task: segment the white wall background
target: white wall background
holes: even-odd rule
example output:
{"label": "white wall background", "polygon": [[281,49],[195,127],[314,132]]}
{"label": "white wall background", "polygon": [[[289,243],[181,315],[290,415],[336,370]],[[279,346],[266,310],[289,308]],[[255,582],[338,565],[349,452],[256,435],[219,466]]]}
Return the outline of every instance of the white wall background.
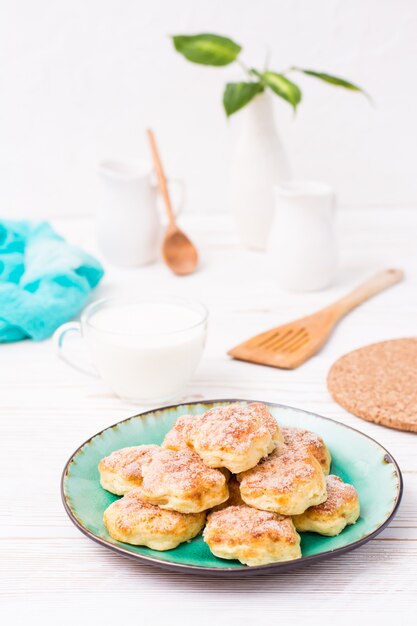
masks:
{"label": "white wall background", "polygon": [[335,73],[366,87],[378,105],[373,109],[363,97],[303,78],[304,101],[295,120],[285,102],[276,101],[276,118],[297,175],[329,182],[337,188],[341,204],[349,206],[394,206],[417,204],[417,1],[409,0],[136,0],[2,0],[0,7],[0,216],[90,214],[97,200],[95,164],[101,156],[147,156],[144,131],[148,124],[156,130],[167,170],[188,182],[188,211],[219,211],[227,209],[226,191],[229,167],[239,114],[228,124],[220,105],[224,82],[241,78],[239,67],[216,69],[193,65],[174,52],[168,34],[214,32],[231,36],[244,46],[244,59],[250,64],[262,65],[267,47],[271,50],[271,69],[282,69],[295,64]]}

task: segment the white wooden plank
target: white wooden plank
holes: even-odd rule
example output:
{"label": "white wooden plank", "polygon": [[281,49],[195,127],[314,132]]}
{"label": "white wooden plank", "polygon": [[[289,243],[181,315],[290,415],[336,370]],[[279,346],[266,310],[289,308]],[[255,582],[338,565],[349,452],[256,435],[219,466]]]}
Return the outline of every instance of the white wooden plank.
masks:
{"label": "white wooden plank", "polygon": [[[382,623],[410,624],[409,615],[416,608],[417,552],[417,460],[415,435],[391,430],[359,420],[334,403],[326,389],[326,374],[333,361],[346,351],[372,341],[416,334],[417,304],[417,261],[415,251],[417,211],[410,209],[345,212],[339,214],[342,268],[336,286],[319,294],[288,294],[281,292],[269,277],[264,255],[241,250],[230,230],[227,216],[187,217],[186,228],[202,248],[203,267],[196,275],[177,280],[161,264],[129,272],[111,269],[95,296],[126,291],[141,291],[153,288],[201,297],[210,307],[210,332],[203,362],[182,396],[183,401],[206,398],[235,397],[268,400],[299,407],[342,421],[374,437],[392,452],[403,470],[405,487],[403,503],[395,520],[378,538],[355,552],[281,576],[219,581],[164,572],[120,558],[83,537],[66,518],[59,497],[59,475],[68,456],[83,441],[102,428],[143,409],[117,399],[101,382],[79,374],[57,360],[50,341],[37,344],[26,342],[0,346],[0,419],[2,442],[0,469],[3,477],[0,504],[1,595],[3,615],[10,616],[8,623],[73,623],[77,620],[109,623],[139,611],[143,624],[151,623],[250,624],[261,620],[270,625],[284,618],[311,624],[334,620],[340,624],[365,619]],[[407,281],[363,306],[343,321],[323,351],[300,369],[289,372],[232,361],[226,355],[226,349],[250,335],[326,305],[375,270],[390,265],[404,267]],[[73,241],[95,252],[91,222],[82,220],[60,221],[57,226]]]}

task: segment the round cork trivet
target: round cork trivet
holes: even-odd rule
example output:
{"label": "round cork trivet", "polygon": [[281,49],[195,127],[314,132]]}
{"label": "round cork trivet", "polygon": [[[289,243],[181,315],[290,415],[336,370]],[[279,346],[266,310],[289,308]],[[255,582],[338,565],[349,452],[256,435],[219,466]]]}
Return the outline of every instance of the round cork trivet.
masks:
{"label": "round cork trivet", "polygon": [[329,372],[327,382],[328,388],[334,400],[350,412],[363,419],[395,429],[417,432],[417,338],[405,338],[377,343],[366,346],[344,355],[334,363]]}

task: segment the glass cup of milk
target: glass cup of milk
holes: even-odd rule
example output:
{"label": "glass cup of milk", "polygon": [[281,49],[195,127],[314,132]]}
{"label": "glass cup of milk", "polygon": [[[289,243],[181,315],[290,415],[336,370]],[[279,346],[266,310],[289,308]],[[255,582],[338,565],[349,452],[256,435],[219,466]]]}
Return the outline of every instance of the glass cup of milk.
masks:
{"label": "glass cup of milk", "polygon": [[[194,373],[201,357],[205,343],[207,324],[207,309],[200,303],[191,299],[169,296],[138,297],[126,298],[116,297],[99,300],[89,305],[82,314],[80,322],[70,322],[61,326],[54,335],[58,355],[75,368],[90,374],[99,375],[118,396],[134,403],[152,405],[175,399],[182,391]],[[65,338],[72,332],[81,333],[94,368],[93,372],[77,364],[64,349]]]}

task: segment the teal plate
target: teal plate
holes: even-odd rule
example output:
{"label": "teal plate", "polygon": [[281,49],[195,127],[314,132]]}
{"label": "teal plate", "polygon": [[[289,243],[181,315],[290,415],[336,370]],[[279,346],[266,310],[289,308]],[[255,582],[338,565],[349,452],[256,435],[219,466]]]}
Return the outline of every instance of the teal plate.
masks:
{"label": "teal plate", "polygon": [[331,472],[354,485],[358,493],[361,507],[361,515],[356,524],[349,526],[337,537],[326,537],[311,533],[301,533],[302,559],[253,567],[242,566],[238,561],[223,560],[213,556],[201,536],[170,551],[161,552],[140,546],[134,546],[113,540],[109,535],[102,521],[104,511],[117,497],[104,490],[100,485],[97,465],[101,458],[122,447],[151,443],[160,444],[177,417],[184,414],[199,414],[215,406],[223,406],[235,402],[245,403],[250,401],[234,400],[215,400],[172,406],[146,412],[120,422],[103,430],[83,444],[71,457],[65,467],[62,478],[62,496],[65,508],[71,520],[85,535],[104,546],[129,557],[165,568],[215,576],[248,575],[284,571],[354,549],[373,538],[384,529],[394,516],[399,506],[402,493],[402,479],[400,470],[394,459],[381,445],[361,432],[330,419],[301,410],[277,404],[266,403],[280,425],[300,427],[317,432],[323,437],[332,455]]}

